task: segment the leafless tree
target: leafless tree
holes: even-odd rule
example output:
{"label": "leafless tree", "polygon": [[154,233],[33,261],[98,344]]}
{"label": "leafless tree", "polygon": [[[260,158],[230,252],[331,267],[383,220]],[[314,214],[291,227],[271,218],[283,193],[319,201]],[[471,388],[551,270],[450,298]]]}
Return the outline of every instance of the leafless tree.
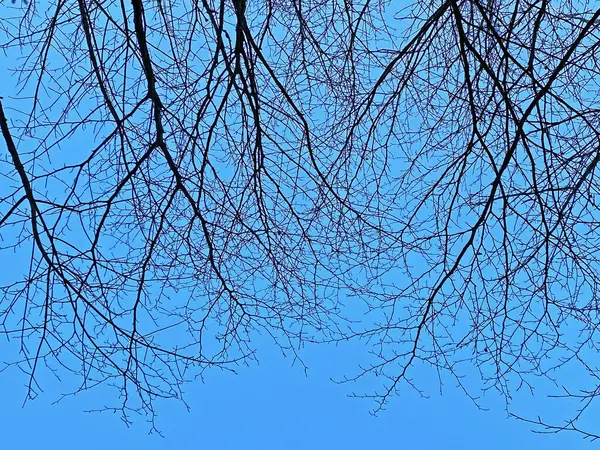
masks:
{"label": "leafless tree", "polygon": [[[10,362],[29,373],[29,396],[37,395],[40,370],[74,373],[81,380],[74,393],[102,384],[115,385],[124,419],[133,411],[152,414],[156,397],[181,397],[181,384],[213,366],[228,370],[255,357],[255,336],[265,334],[296,358],[303,342],[367,341],[373,350],[369,364],[345,381],[374,380],[383,388],[371,394],[380,410],[403,385],[424,388],[409,375],[416,365],[430,366],[444,377],[451,376],[476,403],[476,389],[497,389],[509,402],[515,391],[550,381],[579,406],[563,425],[522,416],[548,432],[574,430],[594,439],[597,435],[579,426],[600,391],[599,346],[599,181],[595,170],[600,159],[599,10],[589,1],[451,0],[399,4],[382,0],[206,0],[186,1],[58,0],[46,7],[31,1],[2,6],[2,49],[13,70],[2,74],[8,85],[0,117],[7,152],[0,165],[3,180],[0,226],[3,263],[18,254],[28,264],[25,277],[13,276],[3,284],[0,308],[3,335],[19,344],[19,358]],[[369,313],[357,318],[357,300],[365,303]],[[482,384],[465,374],[476,369]]]}

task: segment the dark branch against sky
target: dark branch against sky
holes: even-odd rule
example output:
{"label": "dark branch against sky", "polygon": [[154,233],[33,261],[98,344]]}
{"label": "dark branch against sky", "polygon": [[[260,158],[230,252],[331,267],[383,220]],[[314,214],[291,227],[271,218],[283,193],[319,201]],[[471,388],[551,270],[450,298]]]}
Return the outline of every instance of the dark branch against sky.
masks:
{"label": "dark branch against sky", "polygon": [[[6,150],[0,161],[0,257],[15,264],[0,277],[0,332],[7,340],[7,368],[19,367],[27,379],[27,399],[36,398],[50,374],[73,380],[66,396],[109,387],[111,399],[97,408],[117,412],[128,423],[137,412],[154,423],[157,399],[184,399],[184,385],[216,370],[232,371],[259,360],[261,346],[274,344],[291,360],[303,366],[305,346],[328,346],[357,341],[362,351],[352,357],[355,369],[338,379],[354,396],[368,398],[377,414],[408,388],[422,394],[451,382],[477,406],[488,391],[503,395],[508,413],[548,433],[570,430],[594,440],[599,432],[591,420],[600,383],[598,360],[599,187],[596,171],[600,159],[599,8],[587,1],[451,0],[400,4],[381,0],[212,0],[186,1],[60,0],[48,3],[22,2],[1,5],[0,42],[4,62],[0,122]],[[513,399],[527,391],[559,405],[548,418],[545,409],[513,408]],[[424,369],[435,375],[438,382],[422,382],[411,375]]]}

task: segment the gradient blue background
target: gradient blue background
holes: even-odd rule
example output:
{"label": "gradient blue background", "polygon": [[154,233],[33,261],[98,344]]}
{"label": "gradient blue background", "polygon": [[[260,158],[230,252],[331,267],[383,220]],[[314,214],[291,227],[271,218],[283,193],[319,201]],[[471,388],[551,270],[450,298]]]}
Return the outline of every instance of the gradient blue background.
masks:
{"label": "gradient blue background", "polygon": [[215,449],[368,449],[372,448],[425,449],[573,449],[594,446],[575,434],[541,435],[532,433],[528,425],[506,417],[501,399],[493,397],[486,402],[491,411],[480,411],[451,384],[447,384],[441,397],[431,385],[430,399],[421,398],[413,391],[394,398],[387,410],[374,417],[369,414],[372,402],[346,397],[352,386],[332,383],[328,377],[353,369],[352,352],[363,350],[360,345],[351,344],[340,350],[332,347],[316,347],[307,349],[308,377],[299,366],[290,367],[290,362],[268,348],[262,352],[260,365],[240,368],[239,375],[215,371],[208,374],[205,381],[187,386],[187,399],[192,411],[188,412],[181,403],[174,401],[159,403],[157,424],[164,436],[148,435],[149,426],[141,417],[128,429],[116,414],[108,413],[84,413],[85,409],[102,405],[104,391],[95,390],[67,399],[56,405],[50,405],[60,392],[60,384],[44,379],[52,388],[22,408],[26,379],[23,373],[12,371],[0,375],[2,406],[0,412],[1,448],[48,449]]}
{"label": "gradient blue background", "polygon": [[[293,366],[268,344],[258,346],[260,364],[238,368],[239,375],[218,371],[209,371],[204,381],[188,385],[186,399],[191,408],[190,412],[178,401],[157,402],[157,425],[165,437],[148,433],[150,427],[143,417],[136,418],[133,426],[127,428],[117,415],[110,413],[85,413],[85,409],[102,407],[104,402],[114,404],[116,399],[101,388],[52,404],[62,393],[60,382],[42,379],[44,393],[23,407],[28,376],[14,368],[0,374],[0,449],[134,449],[238,449],[242,450],[345,449],[507,449],[570,449],[587,448],[591,445],[576,434],[542,435],[532,433],[530,425],[507,418],[502,398],[490,396],[484,403],[491,411],[479,411],[452,382],[446,383],[444,393],[440,396],[435,383],[427,383],[429,398],[422,398],[412,390],[393,398],[387,409],[374,418],[369,412],[374,406],[373,402],[346,397],[353,389],[353,385],[336,385],[329,378],[355,373],[366,347],[357,342],[339,348],[324,346],[310,347],[303,353],[309,369],[307,377],[299,365]],[[520,400],[526,410],[553,413],[531,396]],[[0,70],[0,85],[7,104],[7,85],[11,84],[7,70]],[[431,374],[417,368],[412,378],[431,378]],[[0,260],[0,268],[5,274],[15,261]],[[0,346],[0,361],[7,350],[4,341]],[[550,408],[560,408],[560,403],[550,403]],[[6,151],[2,142],[0,152]]]}

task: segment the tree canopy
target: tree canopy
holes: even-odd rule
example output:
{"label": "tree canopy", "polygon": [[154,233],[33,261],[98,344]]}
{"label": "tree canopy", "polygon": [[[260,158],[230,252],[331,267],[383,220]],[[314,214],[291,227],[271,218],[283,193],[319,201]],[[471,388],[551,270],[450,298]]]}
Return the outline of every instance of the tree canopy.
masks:
{"label": "tree canopy", "polygon": [[30,398],[36,397],[47,371],[75,374],[74,393],[104,384],[115,387],[115,408],[126,418],[135,411],[153,416],[156,398],[181,398],[182,384],[213,368],[229,370],[256,357],[256,335],[268,335],[283,351],[302,361],[302,345],[362,340],[366,350],[345,382],[364,380],[376,390],[357,394],[372,398],[377,412],[402,388],[429,389],[410,377],[413,366],[424,365],[457,383],[475,403],[481,390],[497,390],[509,401],[517,390],[555,385],[547,393],[577,404],[560,422],[519,415],[546,431],[574,430],[594,439],[597,431],[581,426],[600,389],[599,348],[600,216],[597,165],[600,160],[600,9],[591,1],[450,0],[409,3],[378,0],[55,0],[45,3],[21,0],[1,6],[0,41],[4,62],[0,122],[5,149],[0,160],[0,259],[9,269],[0,279],[0,333],[19,348],[10,362],[28,373]]}

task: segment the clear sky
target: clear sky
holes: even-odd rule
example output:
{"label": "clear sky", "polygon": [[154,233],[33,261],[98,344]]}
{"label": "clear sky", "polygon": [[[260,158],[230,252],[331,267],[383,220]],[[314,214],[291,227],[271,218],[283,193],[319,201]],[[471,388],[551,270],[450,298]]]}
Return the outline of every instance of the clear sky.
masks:
{"label": "clear sky", "polygon": [[208,449],[255,449],[259,450],[396,448],[413,449],[567,449],[588,448],[591,444],[574,434],[538,435],[531,432],[527,424],[508,419],[498,398],[486,403],[494,409],[480,412],[453,386],[447,385],[442,396],[433,391],[428,399],[421,398],[413,392],[393,399],[387,410],[375,417],[369,414],[371,402],[346,397],[352,386],[334,384],[327,378],[350,368],[351,346],[343,350],[320,347],[307,350],[308,376],[275,353],[263,352],[260,365],[241,368],[239,375],[217,372],[209,373],[204,383],[198,382],[187,387],[187,399],[192,411],[187,412],[182,404],[175,401],[160,403],[157,425],[165,436],[148,435],[148,424],[140,417],[129,429],[113,413],[84,413],[85,409],[103,404],[103,392],[96,390],[65,400],[57,405],[50,405],[60,392],[60,384],[55,384],[36,400],[22,408],[26,380],[23,374],[15,371],[2,374],[0,378],[2,448],[45,449],[168,449],[175,448]]}
{"label": "clear sky", "polygon": [[[209,371],[204,380],[187,385],[185,389],[190,411],[180,402],[172,400],[157,403],[157,426],[163,436],[148,434],[150,427],[143,417],[134,418],[134,424],[128,428],[117,414],[84,412],[114,402],[115,390],[94,389],[52,404],[63,392],[61,383],[47,379],[40,380],[44,391],[36,400],[23,404],[27,391],[27,375],[14,368],[0,374],[0,449],[129,449],[237,449],[241,450],[348,449],[491,449],[570,449],[587,448],[591,445],[576,434],[542,435],[532,433],[530,425],[507,417],[501,398],[491,396],[482,402],[490,411],[480,411],[449,379],[441,396],[435,383],[426,383],[428,399],[408,390],[392,398],[386,410],[375,416],[370,415],[374,402],[348,397],[354,386],[336,384],[329,379],[354,374],[365,353],[365,347],[357,341],[342,348],[327,346],[308,347],[304,353],[308,374],[267,344],[259,346],[259,364],[240,367],[237,375],[217,370]],[[551,415],[558,410],[544,409],[546,404],[530,397],[524,397],[518,400],[527,412],[540,411]],[[417,368],[412,374],[413,378],[431,378],[432,374]],[[5,274],[14,261],[0,260],[0,268]],[[6,71],[0,70],[0,85],[9,81]],[[560,408],[560,403],[550,401],[548,408]],[[0,354],[6,354],[7,345],[1,343]],[[0,154],[7,151],[0,141]]]}

